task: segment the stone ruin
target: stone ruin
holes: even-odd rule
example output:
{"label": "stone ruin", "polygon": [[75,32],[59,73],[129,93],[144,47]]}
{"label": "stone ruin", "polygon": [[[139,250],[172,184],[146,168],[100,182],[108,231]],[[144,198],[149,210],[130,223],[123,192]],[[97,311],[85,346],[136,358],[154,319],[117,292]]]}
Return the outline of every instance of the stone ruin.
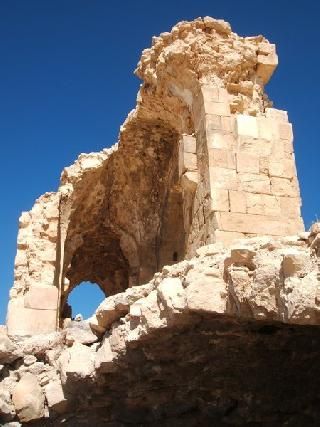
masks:
{"label": "stone ruin", "polygon": [[[278,63],[275,46],[263,37],[241,37],[232,32],[228,22],[207,17],[177,24],[172,30],[152,39],[152,47],[143,51],[135,73],[142,81],[136,104],[121,128],[118,143],[98,153],[81,154],[73,165],[64,169],[58,191],[41,195],[31,210],[20,216],[13,288],[10,292],[6,326],[0,332],[0,417],[9,425],[102,425],[118,426],[269,425],[315,425],[320,416],[316,390],[320,344],[320,292],[319,281],[320,225],[315,223],[310,232],[305,232],[300,210],[301,203],[294,156],[292,127],[286,112],[273,108],[264,90]],[[89,320],[74,322],[68,300],[69,293],[83,281],[97,283],[107,297]]]}

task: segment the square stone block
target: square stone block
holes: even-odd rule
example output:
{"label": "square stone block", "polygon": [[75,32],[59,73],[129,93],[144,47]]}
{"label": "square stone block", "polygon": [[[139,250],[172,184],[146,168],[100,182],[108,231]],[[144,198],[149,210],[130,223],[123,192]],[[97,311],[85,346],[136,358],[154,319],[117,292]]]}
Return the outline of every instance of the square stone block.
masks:
{"label": "square stone block", "polygon": [[242,191],[235,191],[229,190],[230,209],[232,211],[230,212],[246,213],[247,209],[246,200],[246,194]]}
{"label": "square stone block", "polygon": [[42,310],[56,310],[58,302],[58,290],[55,286],[37,285],[32,285],[27,292],[24,297],[24,307],[27,308]]}
{"label": "square stone block", "polygon": [[8,306],[7,321],[8,335],[27,336],[50,333],[56,331],[56,310],[41,310],[26,308],[24,306],[24,297],[20,298],[17,298],[10,301]]}
{"label": "square stone block", "polygon": [[237,177],[239,182],[239,190],[246,192],[256,193],[269,194],[271,193],[270,185],[270,181],[269,177],[263,174],[238,173]]}
{"label": "square stone block", "polygon": [[236,154],[237,160],[237,172],[251,173],[255,174],[259,174],[260,169],[259,166],[259,158],[260,157],[249,154],[240,152]]}
{"label": "square stone block", "polygon": [[234,153],[224,149],[216,149],[212,148],[211,150],[209,147],[209,166],[217,166],[226,168],[235,169],[236,165],[235,159],[235,155]]}
{"label": "square stone block", "polygon": [[211,190],[216,188],[217,189],[222,189],[235,190],[238,188],[237,175],[235,170],[226,168],[218,167],[209,167],[210,185]]}
{"label": "square stone block", "polygon": [[247,115],[239,114],[236,116],[237,124],[237,129],[238,135],[247,136],[255,138],[259,138],[258,124],[257,119],[258,118]]}
{"label": "square stone block", "polygon": [[214,211],[229,211],[229,201],[228,190],[222,189],[213,188],[211,191],[211,209]]}

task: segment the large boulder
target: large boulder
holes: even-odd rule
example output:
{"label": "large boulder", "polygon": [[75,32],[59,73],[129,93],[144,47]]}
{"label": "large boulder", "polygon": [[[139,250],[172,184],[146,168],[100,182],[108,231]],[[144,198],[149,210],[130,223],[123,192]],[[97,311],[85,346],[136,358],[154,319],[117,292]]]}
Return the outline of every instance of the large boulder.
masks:
{"label": "large boulder", "polygon": [[27,422],[38,419],[42,418],[44,415],[44,408],[45,398],[36,376],[27,372],[21,379],[13,390],[12,399],[15,408],[19,419],[22,422]]}
{"label": "large boulder", "polygon": [[10,339],[4,331],[0,331],[0,364],[4,364],[12,362],[18,358],[20,354],[16,346]]}

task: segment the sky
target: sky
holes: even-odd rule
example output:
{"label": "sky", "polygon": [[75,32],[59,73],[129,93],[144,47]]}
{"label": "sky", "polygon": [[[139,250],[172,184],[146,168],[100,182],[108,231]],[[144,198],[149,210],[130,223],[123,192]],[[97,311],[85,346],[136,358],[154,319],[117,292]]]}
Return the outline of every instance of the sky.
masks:
{"label": "sky", "polygon": [[[320,3],[314,0],[271,0],[258,2],[251,0],[162,0],[158,2],[121,0],[0,0],[0,131],[1,153],[0,181],[2,185],[0,220],[0,324],[4,323],[9,290],[12,285],[18,218],[21,212],[30,210],[36,198],[45,192],[57,190],[61,170],[73,162],[80,152],[98,151],[115,143],[121,124],[134,105],[140,82],[133,74],[142,50],[150,45],[152,36],[168,30],[177,22],[207,15],[230,21],[233,31],[244,36],[262,34],[276,44],[280,63],[266,90],[276,108],[287,110],[294,127],[296,159],[303,203],[302,213],[307,229],[320,215],[319,174],[318,170],[320,125],[319,110],[320,29],[319,25]],[[87,315],[95,308],[101,295],[90,291],[90,286],[83,286],[84,294],[79,286],[72,301],[77,311]]]}

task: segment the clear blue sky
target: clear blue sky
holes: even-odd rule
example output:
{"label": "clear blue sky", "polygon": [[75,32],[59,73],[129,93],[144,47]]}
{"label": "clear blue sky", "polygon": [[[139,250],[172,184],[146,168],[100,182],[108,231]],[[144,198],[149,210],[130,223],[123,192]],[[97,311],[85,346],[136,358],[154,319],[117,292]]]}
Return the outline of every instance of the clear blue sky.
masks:
{"label": "clear blue sky", "polygon": [[[17,221],[21,211],[30,209],[35,199],[43,193],[57,188],[60,173],[63,167],[73,162],[80,152],[97,151],[116,142],[119,127],[134,104],[139,82],[132,74],[142,50],[150,45],[151,37],[169,29],[178,21],[208,15],[229,21],[234,31],[241,35],[253,35],[262,34],[277,45],[280,64],[266,90],[277,108],[288,110],[290,119],[294,125],[296,157],[303,201],[303,214],[307,228],[320,212],[319,179],[318,165],[320,156],[318,137],[320,133],[319,105],[320,33],[319,25],[320,3],[315,0],[259,0],[163,0],[159,2],[148,1],[78,0],[1,0],[0,17],[0,120],[2,204],[0,223],[0,323],[4,323],[9,288],[13,281],[13,264],[16,248]],[[83,297],[77,299],[77,311],[83,311]],[[96,301],[86,296],[86,303]]]}

